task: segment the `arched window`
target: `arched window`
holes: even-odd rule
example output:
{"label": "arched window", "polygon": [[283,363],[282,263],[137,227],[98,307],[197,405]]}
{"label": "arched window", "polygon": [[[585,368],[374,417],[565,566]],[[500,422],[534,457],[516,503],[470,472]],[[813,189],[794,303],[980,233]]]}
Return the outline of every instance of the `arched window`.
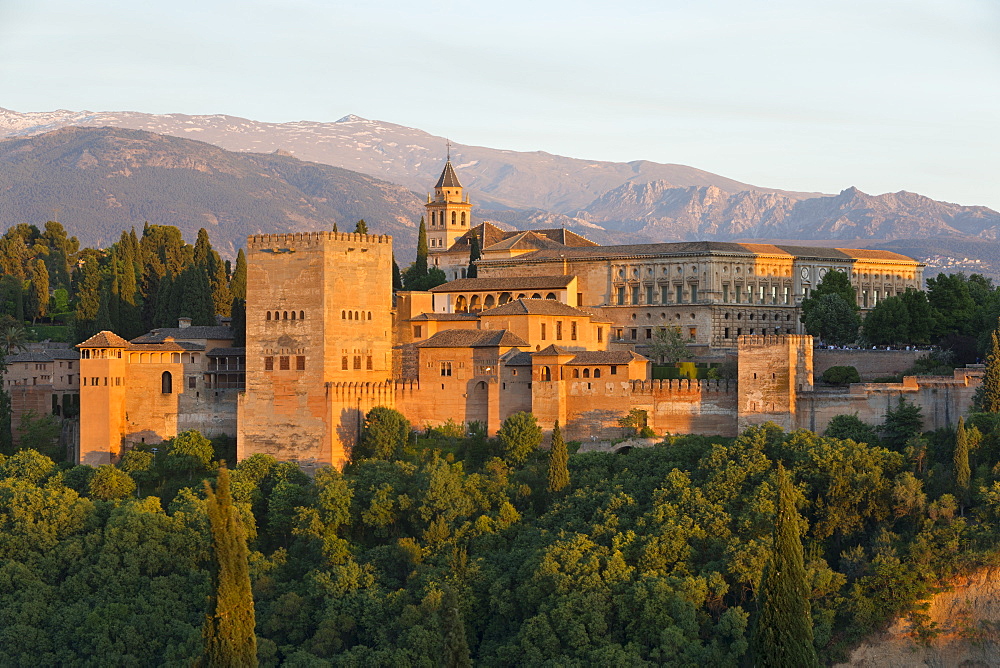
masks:
{"label": "arched window", "polygon": [[367,315],[367,319],[370,321],[372,318],[372,313],[369,311]]}
{"label": "arched window", "polygon": [[584,367],[583,372],[583,378],[590,378],[590,369]]}
{"label": "arched window", "polygon": [[572,372],[572,377],[575,378],[579,378],[579,369],[575,368],[574,368]]}
{"label": "arched window", "polygon": [[543,366],[541,369],[541,381],[551,381],[551,369],[547,366]]}
{"label": "arched window", "polygon": [[503,305],[511,301],[511,293],[507,292],[500,293],[498,304]]}
{"label": "arched window", "polygon": [[466,311],[466,304],[467,304],[465,296],[459,294],[455,301],[455,312],[462,312]]}
{"label": "arched window", "polygon": [[346,312],[345,310],[342,310],[342,319],[347,319]]}
{"label": "arched window", "polygon": [[296,315],[297,315],[295,311],[292,311],[291,314],[291,320],[296,320]]}
{"label": "arched window", "polygon": [[299,310],[299,318],[300,320],[304,319],[304,311]]}
{"label": "arched window", "polygon": [[466,225],[466,214],[467,213],[463,212],[461,214],[461,225],[464,226]]}
{"label": "arched window", "polygon": [[545,299],[550,300],[556,300],[557,298],[555,294],[550,292],[546,295]]}
{"label": "arched window", "polygon": [[161,393],[166,394],[172,393],[172,374],[168,371],[163,371],[161,378]]}
{"label": "arched window", "polygon": [[288,320],[288,312],[283,312],[283,318],[284,320]]}
{"label": "arched window", "polygon": [[353,312],[348,312],[347,315],[347,319],[349,320],[353,320]]}
{"label": "arched window", "polygon": [[599,368],[595,368],[594,371],[593,377],[596,378],[600,378],[601,376],[601,372]]}
{"label": "arched window", "polygon": [[490,308],[494,306],[495,302],[493,295],[487,295],[484,301],[484,307],[486,308]]}
{"label": "arched window", "polygon": [[470,310],[475,311],[479,310],[480,306],[480,300],[478,295],[472,295],[469,306]]}
{"label": "arched window", "polygon": [[267,312],[266,313],[266,320],[269,321],[271,320],[271,312],[269,311]]}
{"label": "arched window", "polygon": [[361,315],[359,312],[355,312],[355,320],[359,320],[361,319]]}
{"label": "arched window", "polygon": [[535,293],[532,295],[532,299],[541,299],[541,297],[540,293]]}
{"label": "arched window", "polygon": [[457,212],[453,211],[451,217],[452,226],[457,224]]}

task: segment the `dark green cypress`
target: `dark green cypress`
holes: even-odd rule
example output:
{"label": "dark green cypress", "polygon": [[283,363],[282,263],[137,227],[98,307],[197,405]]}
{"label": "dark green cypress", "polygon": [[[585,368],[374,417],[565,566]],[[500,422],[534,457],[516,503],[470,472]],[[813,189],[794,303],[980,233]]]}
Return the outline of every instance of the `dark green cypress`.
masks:
{"label": "dark green cypress", "polygon": [[443,592],[441,617],[444,646],[441,664],[447,668],[469,668],[472,664],[465,631],[465,624],[458,603],[458,598],[452,587],[448,586]]}
{"label": "dark green cypress", "polygon": [[759,609],[753,639],[753,665],[765,668],[805,668],[819,665],[814,646],[810,604],[806,582],[803,551],[800,535],[801,519],[795,505],[794,491],[790,477],[780,463],[777,470],[776,512],[771,556],[765,568],[757,598]]}
{"label": "dark green cypress", "polygon": [[[180,277],[180,301],[179,316],[192,318],[192,325],[209,326],[216,324],[214,300],[208,276],[199,265],[192,265],[184,270]],[[176,322],[171,326],[177,327]]]}
{"label": "dark green cypress", "polygon": [[476,278],[478,275],[476,261],[480,259],[481,253],[478,238],[477,236],[473,235],[470,246],[470,258],[468,268],[466,272],[466,278]]}
{"label": "dark green cypress", "polygon": [[421,216],[418,232],[417,252],[414,267],[415,277],[419,278],[427,275],[428,269],[428,245],[427,236],[424,218]]}
{"label": "dark green cypress", "polygon": [[334,222],[332,231],[335,233],[338,233],[338,226],[336,222]]}
{"label": "dark green cypress", "polygon": [[568,451],[560,429],[558,421],[556,421],[553,430],[549,456],[548,475],[548,492],[559,492],[568,486],[570,482],[568,467]]}
{"label": "dark green cypress", "polygon": [[238,298],[234,298],[231,305],[231,327],[234,336],[233,343],[234,347],[245,347],[246,324],[245,300]]}
{"label": "dark green cypress", "polygon": [[392,288],[394,292],[403,289],[402,277],[393,253],[392,260]]}
{"label": "dark green cypress", "polygon": [[982,411],[994,413],[1000,412],[1000,337],[999,330],[994,330],[991,335],[991,349],[986,361],[986,368],[983,380],[983,394]]}
{"label": "dark green cypress", "polygon": [[238,252],[234,269],[230,285],[230,290],[233,298],[237,298],[242,300],[246,299],[247,264],[245,255],[242,247]]}
{"label": "dark green cypress", "polygon": [[205,482],[207,511],[212,537],[214,562],[213,567],[213,593],[203,629],[205,665],[211,668],[257,666],[254,604],[249,575],[247,543],[230,492],[230,477],[227,467],[221,466],[214,492],[209,482]]}
{"label": "dark green cypress", "polygon": [[963,507],[969,503],[969,497],[971,473],[969,458],[969,447],[968,438],[963,417],[960,416],[956,431],[956,441],[953,456],[954,471],[957,495]]}

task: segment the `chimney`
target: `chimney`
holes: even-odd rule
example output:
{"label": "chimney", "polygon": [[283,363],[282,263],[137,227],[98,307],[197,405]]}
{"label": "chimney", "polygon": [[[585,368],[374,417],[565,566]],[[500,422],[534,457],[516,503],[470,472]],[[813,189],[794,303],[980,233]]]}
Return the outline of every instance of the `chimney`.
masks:
{"label": "chimney", "polygon": [[188,317],[180,317],[178,320],[178,327],[181,329],[189,328],[192,323],[192,319]]}

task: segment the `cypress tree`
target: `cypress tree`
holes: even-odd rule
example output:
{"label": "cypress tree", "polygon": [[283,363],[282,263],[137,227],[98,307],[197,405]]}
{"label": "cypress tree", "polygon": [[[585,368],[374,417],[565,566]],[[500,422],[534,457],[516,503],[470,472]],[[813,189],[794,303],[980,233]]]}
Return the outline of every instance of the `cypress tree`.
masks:
{"label": "cypress tree", "polygon": [[233,343],[233,347],[244,347],[246,338],[246,323],[245,300],[238,298],[234,298],[231,305],[231,327],[234,336]]}
{"label": "cypress tree", "polygon": [[[193,325],[209,326],[216,325],[214,300],[208,276],[199,266],[193,265],[183,271],[178,282],[180,287],[180,307],[178,311],[179,316],[190,317]],[[175,317],[173,324],[169,325],[173,327],[177,326]]]}
{"label": "cypress tree", "polygon": [[477,277],[477,267],[475,263],[481,257],[481,253],[477,236],[473,235],[470,246],[470,258],[468,268],[466,273],[466,277],[471,278]]}
{"label": "cypress tree", "polygon": [[362,219],[357,222],[354,232],[360,234],[368,234],[368,230],[366,222]]}
{"label": "cypress tree", "polygon": [[211,287],[214,311],[215,315],[230,316],[232,295],[226,273],[224,264],[216,251],[210,251],[207,273]]}
{"label": "cypress tree", "polygon": [[247,263],[245,254],[242,248],[238,252],[235,267],[233,271],[230,288],[233,298],[237,298],[242,300],[246,300]]}
{"label": "cypress tree", "polygon": [[986,361],[986,368],[983,383],[982,411],[994,413],[1000,412],[1000,337],[999,330],[994,330],[991,334],[991,349]]}
{"label": "cypress tree", "polygon": [[213,593],[203,629],[205,647],[204,664],[211,668],[219,666],[257,666],[254,604],[249,575],[247,543],[230,492],[230,477],[227,467],[221,466],[215,490],[205,481],[207,509],[213,544]]}
{"label": "cypress tree", "polygon": [[568,453],[566,445],[562,436],[558,421],[556,421],[552,432],[552,438],[549,457],[548,476],[548,492],[559,492],[568,486],[570,482],[568,467]]}
{"label": "cypress tree", "polygon": [[443,637],[443,653],[441,665],[447,668],[469,668],[472,664],[465,631],[465,624],[458,606],[457,596],[450,585],[443,593],[441,617]]}
{"label": "cypress tree", "polygon": [[402,277],[393,253],[392,260],[392,288],[394,292],[403,289]]}
{"label": "cypress tree", "polygon": [[339,232],[338,231],[338,227],[336,222],[334,222],[332,231],[335,233]]}
{"label": "cypress tree", "polygon": [[99,294],[99,305],[94,326],[96,332],[105,331],[113,331],[114,327],[111,317],[111,297],[110,290],[106,287],[102,287]]}
{"label": "cypress tree", "polygon": [[30,300],[31,304],[30,314],[33,322],[36,318],[48,315],[49,297],[49,272],[43,259],[36,259],[32,267]]}
{"label": "cypress tree", "polygon": [[969,494],[971,473],[969,459],[969,442],[964,422],[964,418],[960,416],[956,431],[956,441],[953,455],[954,471],[957,495],[964,507],[969,501]]}
{"label": "cypress tree", "polygon": [[423,216],[421,218],[418,233],[418,238],[416,260],[414,266],[417,278],[426,276],[428,271],[428,245],[426,229]]}
{"label": "cypress tree", "polygon": [[97,318],[101,300],[100,289],[101,278],[98,258],[94,255],[90,255],[86,260],[80,270],[80,278],[76,288],[76,294],[77,306],[75,314],[75,334],[78,340],[82,341],[94,334],[94,323]]}
{"label": "cypress tree", "polygon": [[777,472],[776,513],[773,535],[772,553],[764,571],[758,596],[759,609],[753,640],[753,665],[766,668],[807,667],[819,665],[813,642],[813,633],[800,532],[801,519],[795,505],[794,492],[790,477],[780,463]]}

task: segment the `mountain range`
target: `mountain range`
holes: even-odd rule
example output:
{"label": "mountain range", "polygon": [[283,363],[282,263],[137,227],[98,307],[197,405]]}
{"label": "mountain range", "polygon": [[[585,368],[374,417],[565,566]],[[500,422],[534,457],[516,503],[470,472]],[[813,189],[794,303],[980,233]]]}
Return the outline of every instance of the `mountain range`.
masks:
{"label": "mountain range", "polygon": [[[440,173],[447,140],[416,129],[350,115],[332,123],[307,122],[267,123],[229,116],[156,115],[133,112],[16,112],[0,108],[0,226],[58,217],[86,243],[108,242],[124,226],[147,221],[175,224],[186,231],[206,225],[225,251],[241,245],[247,232],[329,228],[336,221],[341,229],[364,217],[373,230],[395,235],[402,258],[413,249],[424,196]],[[566,226],[602,244],[704,239],[760,239],[811,240],[850,245],[872,245],[891,240],[947,239],[992,242],[1000,236],[1000,213],[987,208],[939,202],[912,192],[869,195],[851,186],[835,195],[786,191],[752,185],[686,166],[639,161],[620,163],[585,160],[537,152],[519,152],[452,143],[451,158],[475,205],[474,217],[523,228]]]}

